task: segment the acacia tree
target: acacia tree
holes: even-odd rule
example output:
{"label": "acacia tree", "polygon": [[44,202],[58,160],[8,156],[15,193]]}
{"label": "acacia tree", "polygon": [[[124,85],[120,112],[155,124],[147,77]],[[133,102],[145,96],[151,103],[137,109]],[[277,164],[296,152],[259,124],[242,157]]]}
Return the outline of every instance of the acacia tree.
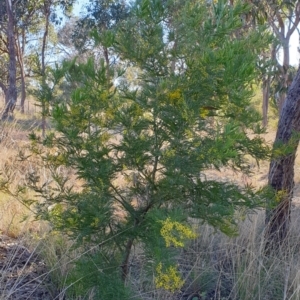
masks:
{"label": "acacia tree", "polygon": [[[69,62],[52,72],[54,80],[47,78],[52,90],[59,81],[76,87],[70,97],[58,102],[53,111],[53,121],[57,131],[48,135],[44,141],[33,135],[33,150],[52,174],[52,182],[42,182],[37,175],[40,169],[39,164],[29,178],[33,189],[44,200],[37,205],[39,217],[50,221],[53,227],[76,239],[87,255],[81,256],[73,273],[76,278],[75,292],[83,294],[92,287],[97,299],[119,298],[124,300],[128,295],[125,289],[131,266],[130,259],[136,244],[147,257],[146,262],[156,272],[156,285],[173,291],[181,288],[183,282],[174,266],[177,247],[182,247],[187,239],[195,237],[188,220],[192,217],[207,223],[228,234],[236,233],[234,214],[236,209],[253,208],[261,203],[261,197],[250,188],[207,179],[204,170],[229,167],[248,172],[247,154],[258,159],[267,157],[268,151],[259,135],[259,116],[251,105],[252,83],[256,76],[257,55],[265,46],[269,36],[255,30],[245,32],[237,39],[235,34],[241,27],[240,15],[248,11],[248,7],[240,3],[232,8],[221,1],[211,7],[200,2],[187,1],[178,15],[182,17],[171,25],[177,30],[176,52],[165,38],[164,23],[168,12],[163,2],[143,0],[135,2],[129,19],[122,22],[115,36],[114,48],[121,58],[141,70],[141,77],[135,89],[127,85],[113,86],[117,79],[107,75],[107,65],[104,59],[99,66],[91,59],[86,63]],[[71,178],[60,173],[61,166],[71,168],[83,186],[72,189]],[[213,127],[209,122],[212,116],[216,119]],[[183,67],[174,70],[174,63]],[[43,146],[50,147],[49,153]],[[249,132],[255,134],[250,139]]]}

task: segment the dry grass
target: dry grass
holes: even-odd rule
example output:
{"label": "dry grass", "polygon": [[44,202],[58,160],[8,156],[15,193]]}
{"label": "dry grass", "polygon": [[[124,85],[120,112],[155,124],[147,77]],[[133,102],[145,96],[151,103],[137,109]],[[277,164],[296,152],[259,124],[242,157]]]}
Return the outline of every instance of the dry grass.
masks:
{"label": "dry grass", "polygon": [[[239,231],[239,237],[231,238],[216,232],[208,226],[199,226],[199,238],[186,249],[181,251],[177,260],[182,276],[185,280],[185,284],[181,291],[175,294],[155,289],[154,282],[154,273],[151,278],[143,266],[142,256],[138,253],[135,258],[138,263],[139,272],[134,271],[130,279],[130,283],[136,291],[136,296],[132,299],[164,299],[168,300],[175,299],[189,300],[193,299],[212,300],[252,300],[256,299],[267,300],[300,300],[300,207],[299,203],[300,193],[300,158],[298,149],[295,168],[295,186],[293,204],[291,229],[285,244],[279,247],[270,255],[266,255],[264,251],[264,211],[257,211],[247,217],[245,221],[240,220]],[[269,162],[261,162],[259,168],[250,162],[252,172],[248,177],[224,168],[221,172],[211,171],[206,173],[207,178],[234,182],[242,185],[249,184],[259,188],[266,184],[269,165]],[[275,132],[271,132],[265,135],[266,140],[271,146],[275,137]]]}
{"label": "dry grass", "polygon": [[[31,128],[35,126],[36,122],[35,118],[31,119],[24,118],[25,122],[20,124],[20,121],[2,122],[0,133],[0,169],[2,181],[1,186],[6,180],[9,184],[9,193],[0,192],[0,270],[1,274],[0,283],[0,299],[52,299],[64,299],[64,290],[59,291],[58,286],[63,286],[63,281],[66,276],[66,265],[65,260],[69,262],[70,258],[69,246],[65,243],[58,236],[54,237],[48,234],[49,229],[48,225],[40,221],[35,221],[33,212],[20,202],[16,194],[19,184],[23,185],[26,181],[26,172],[31,169],[35,168],[34,162],[29,159],[25,161],[20,161],[18,157],[19,151],[23,150],[28,146],[29,142],[27,137],[30,132]],[[2,238],[10,240],[9,242],[1,243]],[[39,261],[38,265],[35,260]]]}
{"label": "dry grass", "polygon": [[[33,130],[39,130],[41,120],[34,114],[26,115],[16,112],[16,119],[8,121],[0,121],[0,185],[1,189],[0,194],[0,270],[1,274],[0,281],[0,300],[14,299],[58,299],[65,299],[65,294],[69,287],[65,282],[71,265],[80,254],[71,249],[72,243],[57,233],[50,234],[48,225],[44,222],[36,221],[33,212],[21,202],[17,192],[20,185],[26,184],[26,174],[36,169],[37,165],[31,156],[25,160],[20,159],[20,152],[26,153],[30,144],[28,136]],[[29,290],[35,290],[46,289],[46,293],[38,298],[26,293]],[[48,181],[49,175],[46,170],[39,170],[42,176],[41,180]],[[33,262],[33,257],[43,264],[43,271]],[[35,198],[32,192],[28,191],[22,196]],[[1,238],[8,239],[9,243],[1,243]],[[20,253],[19,249],[24,249],[24,253]],[[15,245],[12,251],[10,245]],[[23,257],[22,265],[19,261]],[[9,260],[6,254],[9,253]]]}
{"label": "dry grass", "polygon": [[[25,174],[26,170],[32,167],[31,162],[21,162],[18,158],[18,154],[28,143],[26,132],[18,126],[17,122],[3,122],[2,120],[0,134],[0,158],[1,186],[4,187],[6,182],[9,184],[11,193],[0,193],[0,230],[5,234],[12,237],[16,237],[21,235],[30,230],[30,227],[36,228],[36,225],[32,225],[32,215],[28,209],[14,197],[14,193],[20,183],[21,184],[25,179]],[[21,223],[25,218],[27,221]]]}
{"label": "dry grass", "polygon": [[182,250],[178,258],[178,266],[185,281],[185,285],[180,292],[174,294],[161,290],[156,289],[147,271],[142,269],[144,263],[140,262],[138,276],[134,273],[130,279],[130,283],[136,291],[136,296],[131,299],[180,299],[185,300],[189,299],[216,300],[228,299],[237,300],[252,300],[256,299],[269,300],[300,300],[300,234],[298,229],[300,224],[300,208],[298,207],[293,210],[292,230],[286,244],[278,248],[276,252],[269,256],[265,256],[263,239],[264,231],[264,212],[259,211],[250,216],[240,224],[240,233],[238,237],[232,238],[216,232],[208,226],[199,226],[200,237],[196,240],[186,249]]}
{"label": "dry grass", "polygon": [[[230,238],[219,233],[215,233],[213,229],[208,226],[199,226],[200,237],[189,245],[185,250],[181,250],[178,256],[178,266],[185,281],[184,287],[177,293],[172,293],[162,290],[157,290],[154,285],[154,275],[146,268],[143,253],[138,247],[132,257],[132,269],[128,282],[134,293],[131,299],[141,299],[145,300],[156,299],[163,300],[180,299],[184,300],[199,299],[206,300],[210,299],[219,300],[223,299],[246,300],[260,299],[269,300],[296,300],[300,299],[300,261],[299,257],[300,243],[299,225],[300,221],[300,207],[294,207],[292,229],[287,243],[271,256],[265,256],[263,240],[264,213],[259,211],[250,216],[244,221],[240,223],[240,235],[235,238]],[[47,235],[46,239],[40,237],[36,252],[41,253],[48,268],[47,275],[50,275],[51,281],[49,288],[51,295],[55,295],[54,299],[65,299],[66,293],[69,288],[65,280],[68,274],[73,260],[82,255],[71,250],[72,242],[65,241],[60,235]],[[92,292],[88,297],[76,299],[93,299]],[[193,299],[188,297],[194,295]]]}
{"label": "dry grass", "polygon": [[[300,197],[300,155],[296,158],[295,175],[295,198],[292,215],[292,225],[288,241],[271,256],[265,256],[264,251],[263,237],[264,231],[264,211],[258,211],[248,216],[246,220],[240,222],[240,235],[233,239],[218,233],[208,226],[199,226],[199,238],[178,253],[178,266],[185,284],[181,291],[174,293],[156,289],[154,285],[154,274],[149,273],[141,250],[138,246],[132,257],[132,267],[128,282],[134,293],[131,299],[171,299],[194,300],[199,299],[206,300],[210,299],[219,300],[223,299],[244,300],[260,299],[265,300],[300,300],[300,207],[297,202]],[[14,238],[23,236],[23,242],[32,253],[39,253],[44,259],[45,263],[48,267],[45,274],[52,280],[48,287],[53,299],[64,299],[66,292],[70,287],[65,281],[70,270],[72,262],[82,254],[71,249],[72,243],[57,235],[49,235],[46,224],[36,222],[32,213],[12,195],[0,193],[0,231],[4,234]],[[29,160],[21,162],[17,159],[19,151],[28,145],[27,135],[34,128],[38,128],[39,120],[35,116],[27,117],[22,116],[16,121],[1,124],[0,135],[0,169],[2,176],[13,183],[12,189],[25,180],[25,171],[34,167],[34,162]],[[224,169],[221,173],[213,171],[207,173],[208,177],[226,181],[232,181],[242,184],[251,184],[257,187],[265,185],[267,181],[268,162],[262,162],[259,169],[250,160],[252,175],[246,176]],[[265,136],[266,140],[271,144],[276,133],[272,132]],[[93,292],[84,299],[93,299]],[[5,295],[0,293],[0,299],[8,299]],[[0,278],[0,286],[5,282]]]}

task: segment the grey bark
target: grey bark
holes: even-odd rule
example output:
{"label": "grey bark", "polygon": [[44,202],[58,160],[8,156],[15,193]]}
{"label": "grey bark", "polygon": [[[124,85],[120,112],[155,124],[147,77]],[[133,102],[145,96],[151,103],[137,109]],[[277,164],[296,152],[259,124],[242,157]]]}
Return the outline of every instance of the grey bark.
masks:
{"label": "grey bark", "polygon": [[274,144],[273,149],[278,149],[278,145],[284,145],[289,147],[288,153],[285,153],[278,157],[273,156],[270,165],[268,179],[268,183],[274,190],[277,194],[277,202],[276,207],[273,207],[274,199],[270,199],[268,205],[266,212],[266,232],[267,246],[281,244],[285,239],[289,230],[291,214],[291,203],[293,195],[294,179],[294,169],[295,157],[299,141],[300,125],[300,69],[298,69],[297,73],[290,87],[280,115],[277,132]]}
{"label": "grey bark", "polygon": [[[284,15],[277,11],[273,14],[269,14],[268,21],[274,32],[276,36],[280,41],[282,46],[283,54],[283,62],[281,66],[277,60],[279,69],[281,73],[283,91],[288,87],[288,70],[290,66],[290,39],[292,35],[295,31],[300,22],[300,2],[298,1],[295,5],[294,9],[289,11],[289,15]],[[286,96],[286,92],[282,92],[279,101],[278,106],[279,114],[283,108],[283,106]],[[286,24],[286,19],[288,21]]]}
{"label": "grey bark", "polygon": [[16,77],[16,52],[15,48],[14,27],[14,17],[12,4],[11,0],[6,0],[7,16],[8,16],[7,29],[8,46],[9,56],[9,62],[8,83],[8,87],[7,92],[5,96],[5,107],[4,111],[2,115],[2,119],[6,119],[11,116],[12,116],[17,100]]}
{"label": "grey bark", "polygon": [[26,93],[26,83],[25,79],[26,77],[24,67],[24,60],[23,60],[25,49],[25,31],[23,28],[22,33],[22,46],[21,46],[19,38],[17,38],[17,56],[20,68],[21,86],[21,104],[20,102],[21,109],[21,113],[23,113],[25,112],[24,105],[25,107]]}
{"label": "grey bark", "polygon": [[[44,5],[45,25],[45,29],[43,35],[42,45],[41,58],[41,67],[42,87],[46,86],[46,65],[45,61],[46,51],[47,41],[49,29],[50,17],[50,7],[51,3],[47,3],[45,0]],[[46,129],[47,103],[47,99],[42,99],[42,126],[42,135],[44,138]]]}

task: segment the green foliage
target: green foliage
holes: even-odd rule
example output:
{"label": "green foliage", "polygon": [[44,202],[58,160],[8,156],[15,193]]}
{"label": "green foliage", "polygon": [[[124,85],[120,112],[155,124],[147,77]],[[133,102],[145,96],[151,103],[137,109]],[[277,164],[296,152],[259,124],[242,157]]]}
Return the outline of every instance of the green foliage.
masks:
{"label": "green foliage", "polygon": [[[96,46],[101,45],[101,49],[103,47],[107,49],[112,46],[112,43],[114,38],[113,33],[118,24],[128,17],[129,11],[129,7],[127,1],[119,0],[99,0],[97,1],[90,1],[87,7],[87,14],[76,22],[76,26],[71,38],[75,46],[79,53],[83,53],[89,50],[91,41]],[[92,36],[94,40],[90,41]]]}
{"label": "green foliage", "polygon": [[[119,33],[110,41],[115,41],[115,48],[123,59],[141,69],[140,85],[135,90],[125,85],[113,86],[107,77],[107,67],[102,61],[98,66],[92,59],[82,65],[74,61],[65,64],[53,74],[53,90],[61,83],[74,88],[68,99],[60,99],[58,94],[52,114],[56,132],[49,134],[43,142],[33,135],[33,150],[41,159],[41,166],[46,166],[52,176],[52,181],[43,181],[34,173],[30,176],[31,186],[43,200],[37,203],[38,216],[51,222],[53,229],[61,231],[77,241],[79,246],[87,253],[79,261],[73,274],[77,279],[74,293],[82,293],[97,285],[95,299],[107,299],[111,297],[127,299],[123,285],[118,285],[119,291],[117,297],[110,282],[121,279],[125,282],[130,273],[130,262],[133,246],[139,247],[146,255],[154,270],[163,278],[162,287],[179,288],[181,282],[172,264],[177,251],[170,244],[183,246],[188,239],[194,237],[188,223],[190,217],[207,223],[227,234],[236,234],[234,215],[236,210],[254,208],[261,204],[261,196],[250,188],[206,178],[205,170],[227,167],[248,172],[247,154],[258,160],[268,157],[268,150],[257,133],[261,132],[258,125],[259,117],[251,105],[252,88],[251,84],[255,77],[256,54],[265,44],[261,42],[261,33],[249,31],[236,37],[235,32],[241,27],[240,16],[248,7],[238,4],[233,9],[220,0],[214,8],[188,1],[182,9],[180,19],[173,24],[177,46],[175,50],[165,39],[164,22],[171,8],[161,6],[161,1],[138,1],[133,9],[131,18],[121,26]],[[62,165],[72,171],[74,177],[65,176],[61,171]],[[174,70],[171,66],[172,61],[177,62]],[[166,224],[172,225],[170,231],[166,230]]]}
{"label": "green foliage", "polygon": [[98,251],[98,253],[85,255],[78,260],[75,268],[66,281],[71,285],[67,292],[69,299],[75,299],[79,295],[87,295],[82,299],[91,299],[91,294],[94,299],[130,299],[130,289],[125,287],[118,272],[118,265],[113,263],[112,261],[107,262],[107,258],[101,255],[101,251]]}

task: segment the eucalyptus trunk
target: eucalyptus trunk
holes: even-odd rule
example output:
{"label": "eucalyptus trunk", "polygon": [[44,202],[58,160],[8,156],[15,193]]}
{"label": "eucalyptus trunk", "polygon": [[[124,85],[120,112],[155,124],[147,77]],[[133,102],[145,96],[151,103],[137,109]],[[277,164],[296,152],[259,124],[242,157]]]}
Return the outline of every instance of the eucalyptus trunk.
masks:
{"label": "eucalyptus trunk", "polygon": [[277,132],[273,148],[274,150],[287,149],[281,154],[273,155],[270,165],[268,180],[269,186],[273,188],[275,192],[276,201],[273,199],[269,201],[266,212],[266,232],[267,246],[282,244],[288,233],[290,224],[291,212],[291,203],[293,195],[294,179],[294,169],[295,157],[299,141],[300,123],[300,69],[299,69],[290,87],[285,101],[281,111]]}
{"label": "eucalyptus trunk", "polygon": [[6,0],[7,16],[8,16],[7,29],[8,46],[9,56],[9,61],[8,82],[8,86],[7,91],[5,95],[5,108],[2,117],[4,119],[6,119],[13,114],[14,109],[16,105],[17,100],[16,77],[16,52],[15,48],[14,27],[14,16],[13,11],[12,4],[11,0]]}
{"label": "eucalyptus trunk", "polygon": [[17,56],[20,69],[21,89],[21,102],[20,100],[21,113],[24,113],[25,111],[26,90],[26,78],[24,64],[24,60],[23,60],[25,48],[25,31],[23,27],[22,34],[22,47],[21,45],[19,37],[17,39],[17,45],[16,43],[17,49]]}
{"label": "eucalyptus trunk", "polygon": [[[50,15],[50,6],[46,1],[44,4],[45,28],[44,30],[42,43],[41,60],[41,83],[43,87],[46,86],[46,62],[45,64],[46,52],[47,40],[49,31]],[[48,113],[48,106],[47,99],[43,98],[42,101],[41,105],[42,111],[42,125],[41,123],[42,131],[42,136],[45,137],[46,127],[46,117]]]}
{"label": "eucalyptus trunk", "polygon": [[266,128],[268,124],[268,110],[270,91],[270,76],[268,75],[263,81],[263,100],[262,104],[263,120],[262,124],[264,128]]}

